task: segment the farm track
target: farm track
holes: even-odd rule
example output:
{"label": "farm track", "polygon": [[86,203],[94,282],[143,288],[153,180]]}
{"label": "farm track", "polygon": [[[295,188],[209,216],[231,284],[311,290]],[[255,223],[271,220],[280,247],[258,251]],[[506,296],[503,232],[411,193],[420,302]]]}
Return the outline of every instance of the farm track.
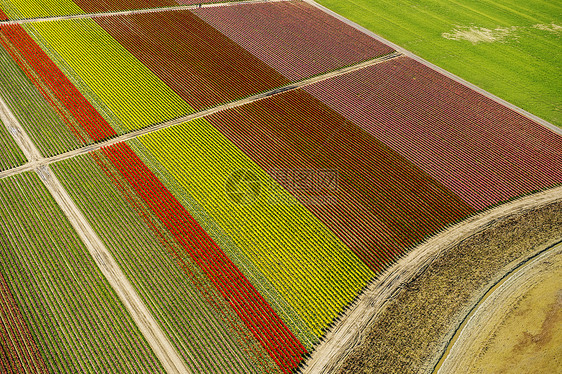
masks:
{"label": "farm track", "polygon": [[[175,119],[138,130],[100,142],[47,158],[42,158],[38,153],[32,158],[25,153],[28,158],[29,162],[19,167],[0,172],[0,179],[27,171],[33,170],[53,163],[97,150],[103,147],[126,141],[147,134],[195,119],[260,100],[280,93],[295,90],[318,82],[384,62],[397,58],[404,55],[398,51],[390,54],[354,65],[336,70],[326,74],[321,75],[250,97]],[[10,122],[4,121],[10,132],[15,137],[21,138],[23,129],[17,129],[10,125]],[[31,142],[17,142],[23,147],[27,147]],[[0,105],[3,111],[9,111],[8,107],[4,105]]]}
{"label": "farm track", "polygon": [[166,337],[155,320],[105,246],[57,178],[50,170],[48,165],[41,165],[43,158],[23,128],[11,112],[2,98],[0,96],[0,117],[28,159],[35,170],[86,246],[99,268],[117,293],[160,361],[168,373],[189,373],[183,361]]}
{"label": "farm track", "polygon": [[562,200],[562,187],[557,187],[543,192],[534,194],[497,207],[474,216],[465,220],[434,236],[416,248],[381,275],[355,302],[348,312],[340,318],[339,322],[329,331],[299,372],[304,374],[336,372],[340,364],[360,345],[368,331],[368,327],[377,316],[401,291],[411,280],[416,279],[427,270],[429,265],[450,249],[506,217],[518,215],[530,210],[553,204]]}
{"label": "farm track", "polygon": [[221,6],[231,6],[248,4],[261,3],[278,2],[291,1],[289,0],[245,0],[243,1],[224,2],[190,5],[173,6],[167,7],[153,8],[119,11],[88,13],[74,15],[58,16],[43,17],[14,20],[0,21],[0,26],[4,25],[33,23],[49,21],[55,21],[77,19],[84,19],[97,17],[120,16],[125,16],[135,14],[162,12],[186,10],[205,8],[211,8]]}

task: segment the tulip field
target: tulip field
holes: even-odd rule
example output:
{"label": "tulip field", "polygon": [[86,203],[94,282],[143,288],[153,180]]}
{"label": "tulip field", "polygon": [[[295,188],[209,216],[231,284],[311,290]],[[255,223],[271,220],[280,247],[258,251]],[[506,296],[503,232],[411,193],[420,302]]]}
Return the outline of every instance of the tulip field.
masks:
{"label": "tulip field", "polygon": [[1,243],[0,280],[2,301],[0,305],[0,347],[4,353],[0,356],[0,367],[4,367],[2,373],[45,372],[137,372],[141,371],[162,372],[162,368],[139,331],[56,203],[35,173],[26,173],[0,180],[0,231]]}
{"label": "tulip field", "polygon": [[[4,79],[14,81],[24,74],[36,88],[27,87],[25,94],[36,96],[37,91],[45,98],[37,101],[50,103],[49,120],[56,122],[56,131],[46,135],[44,128],[26,127],[45,156],[76,149],[76,143],[84,145],[171,120],[202,110],[288,85],[295,81],[391,53],[393,49],[328,16],[307,4],[289,2],[200,9],[196,12],[186,11],[158,12],[9,25],[0,28],[1,53],[8,53],[19,67],[15,75]],[[234,35],[232,30],[239,28],[242,20],[257,11],[273,16],[242,25],[247,34]],[[241,8],[242,14],[220,14],[221,9]],[[301,24],[298,28],[287,19],[291,14],[297,14]],[[281,43],[265,39],[261,35],[277,35]],[[18,101],[15,91],[7,95]]]}
{"label": "tulip field", "polygon": [[[32,139],[34,143],[43,155],[49,156],[61,153],[67,150],[74,149],[80,146],[80,140],[72,132],[70,127],[63,121],[63,117],[57,113],[57,107],[50,104],[49,100],[53,99],[52,95],[43,96],[41,89],[46,87],[37,88],[11,56],[6,49],[0,47],[0,63],[2,67],[0,74],[0,93],[4,101],[10,108],[16,118]],[[0,42],[5,40],[0,32]]]}
{"label": "tulip field", "polygon": [[[382,273],[426,239],[467,218],[510,200],[562,184],[562,137],[537,122],[444,75],[303,1],[283,1],[96,15],[86,14],[200,3],[192,0],[120,0],[110,1],[62,0],[0,0],[0,97],[7,106],[0,129],[0,373],[157,373],[161,372],[283,374],[296,373],[366,288],[376,283]],[[81,18],[17,21],[12,20],[81,14]],[[136,312],[141,305],[154,321],[145,322]],[[339,70],[362,63],[354,70]]]}
{"label": "tulip field", "polygon": [[26,159],[23,153],[11,136],[8,132],[1,120],[0,123],[0,149],[3,151],[0,154],[0,171],[7,170],[21,165],[25,163]]}
{"label": "tulip field", "polygon": [[193,13],[291,80],[298,80],[393,52],[392,48],[370,37],[303,2],[298,1],[255,4],[246,6],[205,8],[193,10]]}
{"label": "tulip field", "polygon": [[539,124],[509,109],[409,58],[398,58],[393,61],[309,86],[305,90],[383,142],[445,186],[475,209],[481,210],[513,198],[562,183],[562,170],[558,167],[562,162],[562,137]]}
{"label": "tulip field", "polygon": [[8,19],[21,19],[70,15],[77,15],[87,13],[96,13],[129,10],[155,8],[206,3],[227,2],[232,0],[113,0],[111,1],[103,0],[19,0],[0,0],[0,19],[1,21],[3,12]]}

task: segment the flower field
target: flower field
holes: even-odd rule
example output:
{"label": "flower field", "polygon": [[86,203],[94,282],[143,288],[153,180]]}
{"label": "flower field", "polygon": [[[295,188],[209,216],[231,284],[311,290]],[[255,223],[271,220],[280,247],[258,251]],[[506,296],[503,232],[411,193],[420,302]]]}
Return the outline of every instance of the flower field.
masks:
{"label": "flower field", "polygon": [[52,0],[48,1],[42,0],[0,0],[0,20],[2,20],[2,10],[11,19],[20,19],[70,15],[76,15],[86,13],[95,13],[116,11],[167,7],[172,6],[198,4],[205,3],[226,2],[230,0],[114,0],[110,1],[102,0]]}
{"label": "flower field", "polygon": [[380,271],[410,247],[436,231],[473,213],[474,209],[449,190],[362,129],[339,115],[306,92],[298,90],[278,95],[230,110],[223,111],[206,118],[213,125],[263,169],[273,174],[276,169],[291,170],[338,170],[338,183],[335,197],[337,201],[331,204],[317,204],[289,178],[279,178],[281,184],[312,212],[344,242],[374,271]]}
{"label": "flower field", "polygon": [[0,369],[2,373],[12,374],[17,373],[48,373],[46,366],[39,352],[27,325],[2,274],[0,272],[0,352],[2,352],[0,359]]}
{"label": "flower field", "polygon": [[509,109],[409,58],[399,58],[394,60],[309,86],[305,90],[321,100],[337,112],[360,126],[448,188],[478,211],[513,198],[562,183],[562,138],[539,124]]}
{"label": "flower field", "polygon": [[256,372],[271,370],[275,364],[244,322],[228,303],[199,264],[191,256],[155,213],[150,206],[129,183],[103,151],[55,164],[54,170],[107,246],[179,352],[194,372]]}
{"label": "flower field", "polygon": [[[11,108],[0,131],[0,372],[154,373],[175,370],[192,373],[295,373],[349,307],[392,264],[428,238],[473,215],[526,194],[562,184],[562,137],[528,118],[410,58],[304,1],[282,1],[218,6],[5,23],[0,24],[0,97]],[[0,19],[16,19],[192,4],[196,0],[58,0],[0,0]],[[124,293],[98,258],[101,252],[128,290]],[[8,128],[24,132],[16,144]],[[30,159],[16,145],[22,142]],[[360,68],[338,70],[361,63]],[[48,167],[56,178],[40,168]]]}
{"label": "flower field", "polygon": [[[15,339],[1,339],[0,348],[15,346],[16,350],[0,357],[1,365],[12,365],[12,372],[45,372],[137,372],[141,371],[162,372],[160,365],[130,317],[56,203],[35,173],[25,173],[0,180],[0,235],[2,242],[0,257],[0,277],[2,281],[2,293],[0,331],[15,331]],[[12,319],[5,319],[7,306]]]}
{"label": "flower field", "polygon": [[[79,147],[81,143],[78,137],[73,134],[70,128],[57,113],[55,109],[48,101],[49,96],[44,96],[39,89],[22,70],[6,50],[0,46],[0,63],[2,67],[0,74],[0,94],[16,118],[32,139],[34,143],[43,155],[50,156]],[[4,34],[0,33],[0,37]]]}
{"label": "flower field", "polygon": [[[25,126],[43,154],[47,156],[156,124],[284,86],[296,81],[392,52],[392,48],[364,35],[305,3],[298,2],[266,3],[183,11],[158,12],[57,21],[49,21],[5,26],[0,29],[0,44],[22,70],[5,79],[14,81],[24,74],[36,89],[26,88],[25,96],[41,94],[40,106],[46,101],[50,106],[48,117],[55,125],[47,135],[44,127]],[[13,98],[13,111],[21,115],[21,93],[10,92],[8,96]],[[34,12],[44,8],[36,3],[30,3],[28,17],[37,16]],[[72,6],[54,2],[62,15]],[[297,27],[291,19],[293,13],[301,26]],[[229,14],[231,8],[243,11]],[[233,30],[242,30],[238,36]]]}
{"label": "flower field", "polygon": [[4,125],[0,119],[0,149],[2,150],[0,154],[0,171],[7,170],[21,165],[26,162],[25,156],[21,150],[17,145],[9,133]]}
{"label": "flower field", "polygon": [[147,67],[179,96],[197,110],[240,99],[261,92],[271,90],[290,83],[290,81],[219,32],[188,11],[129,15],[117,17],[104,17],[94,18],[95,22]]}
{"label": "flower field", "polygon": [[339,21],[314,7],[301,1],[254,4],[231,7],[220,7],[196,9],[192,12],[291,80],[298,80],[370,59],[393,52],[392,48]]}

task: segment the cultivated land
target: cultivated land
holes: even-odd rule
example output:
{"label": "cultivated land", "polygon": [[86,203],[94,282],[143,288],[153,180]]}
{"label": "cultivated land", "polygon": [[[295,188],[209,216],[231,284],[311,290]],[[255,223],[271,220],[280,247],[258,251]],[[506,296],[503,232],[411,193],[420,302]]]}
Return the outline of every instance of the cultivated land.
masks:
{"label": "cultivated land", "polygon": [[486,1],[472,0],[458,1],[436,0],[318,0],[319,3],[427,60],[528,111],[558,126],[562,126],[562,80],[552,78],[559,76],[560,58],[558,51],[562,45],[562,9],[559,3],[546,0],[510,0]]}
{"label": "cultivated land", "polygon": [[[16,185],[0,198],[11,210],[41,187],[65,217],[57,220],[41,255],[55,256],[55,243],[74,233],[89,260],[83,267],[60,255],[70,269],[79,268],[100,275],[125,310],[138,334],[139,351],[153,352],[135,367],[117,367],[129,359],[124,353],[108,371],[106,360],[78,371],[233,373],[293,373],[312,352],[307,370],[345,363],[362,334],[381,304],[375,293],[382,288],[384,301],[399,302],[376,335],[391,342],[381,350],[394,371],[402,373],[434,359],[462,314],[483,288],[547,241],[533,228],[524,227],[529,243],[515,230],[498,239],[494,235],[497,226],[524,226],[527,219],[557,232],[560,193],[560,188],[504,205],[507,201],[562,183],[562,138],[548,129],[549,124],[453,79],[399,48],[360,32],[308,3],[299,1],[260,1],[115,13],[106,15],[81,13],[174,5],[168,0],[48,1],[0,0],[0,19],[59,14],[57,18],[2,22],[0,29],[0,62],[9,74],[0,74],[0,118],[29,162],[0,172],[0,186]],[[68,335],[53,334],[56,344],[43,353],[30,338],[39,327],[24,325],[23,302],[9,290],[13,278],[0,277],[0,334],[11,338],[1,349],[12,357],[0,363],[20,373],[30,366],[40,370],[52,364],[54,352],[74,346]],[[435,263],[450,261],[437,269],[445,273],[438,313],[427,316],[415,300],[403,298],[398,286],[407,283],[418,290],[426,286],[415,284]],[[417,344],[410,335],[405,349],[392,340],[413,324],[423,330],[416,338],[431,336],[439,343],[402,357]],[[352,318],[339,319],[370,283]],[[102,313],[79,324],[84,329],[107,322]],[[400,303],[409,303],[420,316],[412,322]],[[382,271],[414,249],[410,256],[381,278]],[[420,242],[470,216],[465,224],[455,225],[418,248]],[[116,328],[107,338],[118,342],[125,333]],[[421,301],[435,301],[432,289],[425,289]],[[21,240],[18,230],[8,229],[10,240]],[[458,273],[465,278],[464,285],[449,281]],[[475,249],[484,241],[500,250]],[[46,207],[40,203],[32,213],[45,215]],[[17,274],[18,262],[7,271]]]}
{"label": "cultivated land", "polygon": [[0,155],[0,171],[7,170],[16,167],[25,163],[26,159],[23,153],[19,148],[5,126],[0,119],[0,149],[3,151]]}
{"label": "cultivated land", "polygon": [[[0,349],[4,351],[0,359],[0,364],[9,366],[17,372],[21,357],[29,348],[13,348],[14,334],[4,334],[3,328],[10,325],[9,317],[18,311],[23,315],[19,322],[27,325],[32,332],[23,339],[25,346],[31,347],[35,344],[45,363],[34,366],[47,368],[48,372],[111,372],[151,370],[155,372],[165,372],[133,320],[64,214],[35,173],[23,173],[0,181],[0,245],[0,276],[7,282],[5,294],[11,294],[15,302],[11,306],[2,302],[0,306],[4,311],[0,325]],[[35,359],[36,364],[42,360]]]}

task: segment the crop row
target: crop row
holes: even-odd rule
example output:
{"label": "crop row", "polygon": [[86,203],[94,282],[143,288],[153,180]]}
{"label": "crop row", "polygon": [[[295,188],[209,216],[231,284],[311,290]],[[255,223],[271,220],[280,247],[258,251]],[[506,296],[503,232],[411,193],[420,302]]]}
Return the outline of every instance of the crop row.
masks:
{"label": "crop row", "polygon": [[99,114],[32,38],[26,32],[20,25],[10,25],[2,28],[1,43],[20,67],[51,104],[67,124],[76,137],[83,143],[102,140],[115,135],[115,131],[111,127]]}
{"label": "crop row", "polygon": [[26,158],[21,150],[12,137],[8,132],[1,120],[0,121],[0,171],[1,171],[13,168],[23,164],[26,162]]}
{"label": "crop row", "polygon": [[[283,66],[301,73],[287,75],[299,79],[388,53],[392,49],[302,2],[243,5],[199,10],[198,16],[188,11],[175,11],[32,23],[2,27],[2,44],[30,80],[66,126],[68,130],[47,132],[43,127],[30,126],[30,136],[40,143],[63,142],[51,148],[66,151],[77,147],[73,142],[86,144],[173,119],[207,108],[287,85],[291,81],[273,69],[285,72]],[[26,8],[31,14],[43,7],[32,1],[26,5],[13,2],[11,6]],[[199,18],[221,19],[219,31]],[[223,34],[228,29],[244,32],[233,40]],[[221,18],[212,12],[230,12],[229,8],[239,15],[231,19],[229,14]],[[57,5],[63,14],[73,7],[62,2]],[[26,110],[16,101],[12,106],[14,112]],[[242,23],[244,18],[255,18],[256,22]],[[41,146],[43,153],[56,151]],[[70,139],[69,130],[79,140]],[[264,50],[272,58],[263,58]],[[282,41],[282,45],[274,45],[277,39]],[[249,42],[258,44],[250,48]]]}
{"label": "crop row", "polygon": [[342,22],[313,6],[301,1],[282,2],[226,6],[196,9],[193,13],[291,80],[299,80],[393,52],[392,48]]}
{"label": "crop row", "polygon": [[47,369],[35,342],[23,317],[16,303],[5,279],[0,270],[0,372],[8,374],[31,373],[48,373]]}
{"label": "crop row", "polygon": [[86,86],[95,95],[91,100],[100,101],[115,116],[123,123],[124,129],[115,128],[117,132],[129,131],[169,120],[193,112],[193,109],[104,30],[91,19],[72,20],[26,24],[26,29],[57,64],[77,87]]}
{"label": "crop row", "polygon": [[[174,177],[175,181],[165,181],[167,189],[178,190],[173,184],[177,184],[193,198],[243,251],[249,260],[256,266],[309,327],[318,340],[326,327],[357,294],[373,276],[372,272],[327,228],[291,195],[275,182],[257,165],[205,120],[195,120],[144,136],[137,139],[165,170]],[[249,201],[243,201],[244,187],[250,187],[251,195]]]}
{"label": "crop row", "polygon": [[142,335],[78,237],[69,222],[35,173],[25,173],[0,180],[0,204],[3,208],[0,212],[0,234],[3,239],[3,249],[0,255],[0,271],[9,285],[15,300],[46,364],[49,372],[163,372],[162,368]]}
{"label": "crop row", "polygon": [[321,100],[334,110],[360,126],[448,188],[476,209],[479,210],[521,195],[562,183],[562,137],[535,122],[492,100],[409,58],[404,57],[370,67],[309,86],[304,89]]}
{"label": "crop row", "polygon": [[224,298],[228,300],[232,307],[284,372],[289,372],[298,365],[305,350],[261,296],[224,253],[177,200],[162,184],[130,148],[122,143],[114,146],[103,148],[103,152],[106,156],[162,222],[184,249],[201,268]]}
{"label": "crop row", "polygon": [[93,19],[97,23],[164,82],[191,106],[198,110],[240,99],[257,93],[274,89],[291,82],[260,60],[188,11],[137,14],[117,17],[99,17]]}
{"label": "crop row", "polygon": [[[311,179],[315,175],[309,174],[308,185],[282,175],[277,180],[347,244],[371,269],[380,271],[394,261],[403,251],[446,226],[474,213],[474,209],[411,163],[356,125],[350,122],[304,91],[299,90],[278,95],[211,115],[206,119],[212,124],[256,163],[275,177],[276,170],[308,170],[312,171],[333,170],[335,180],[334,186],[324,186]],[[326,204],[317,204],[315,195],[322,197],[333,197],[333,202]]]}
{"label": "crop row", "polygon": [[11,19],[21,19],[41,17],[75,15],[86,13],[93,13],[143,9],[195,4],[233,1],[231,0],[113,0],[109,1],[105,0],[58,0],[54,1],[34,0],[0,0],[0,21],[4,14],[2,10],[9,15]]}
{"label": "crop row", "polygon": [[84,13],[72,0],[57,0],[53,1],[35,0],[0,0],[0,8],[8,15],[10,19],[21,19],[51,16],[57,16]]}
{"label": "crop row", "polygon": [[151,312],[160,324],[192,372],[203,373],[209,372],[238,373],[276,372],[277,366],[241,319],[211,282],[209,278],[165,226],[151,208],[129,183],[103,152],[98,151],[89,156],[78,157],[54,165],[55,172],[103,241],[138,292]]}
{"label": "crop row", "polygon": [[[0,76],[0,94],[22,126],[40,151],[45,156],[49,156],[80,147],[80,140],[71,132],[70,128],[66,125],[34,84],[29,79],[0,43],[0,64],[3,70]],[[0,31],[0,37],[4,36]]]}

